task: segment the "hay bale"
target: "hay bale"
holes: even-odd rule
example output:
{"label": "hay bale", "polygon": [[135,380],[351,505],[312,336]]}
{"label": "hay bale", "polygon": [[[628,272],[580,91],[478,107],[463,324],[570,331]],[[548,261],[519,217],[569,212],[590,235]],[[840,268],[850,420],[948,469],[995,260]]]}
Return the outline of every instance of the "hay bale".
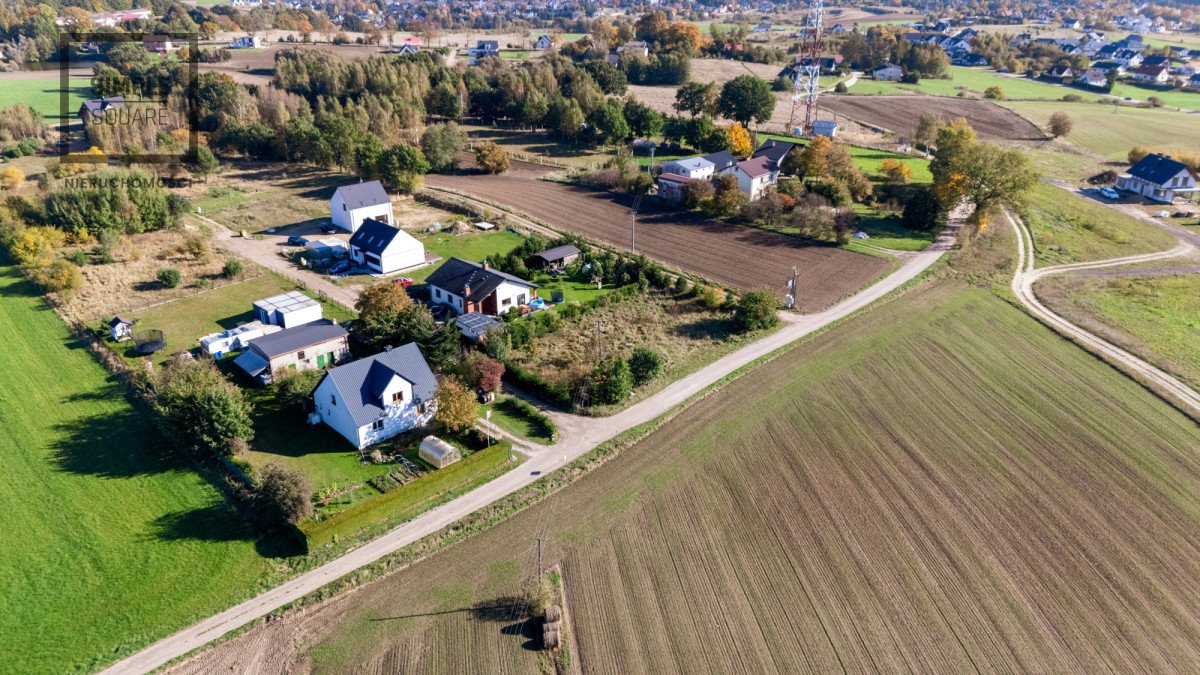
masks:
{"label": "hay bale", "polygon": [[546,610],[545,617],[545,622],[548,624],[556,623],[562,619],[562,611],[560,605],[552,605]]}
{"label": "hay bale", "polygon": [[548,629],[543,634],[543,640],[542,638],[543,647],[547,649],[557,649],[560,645],[561,640],[559,631],[556,629]]}

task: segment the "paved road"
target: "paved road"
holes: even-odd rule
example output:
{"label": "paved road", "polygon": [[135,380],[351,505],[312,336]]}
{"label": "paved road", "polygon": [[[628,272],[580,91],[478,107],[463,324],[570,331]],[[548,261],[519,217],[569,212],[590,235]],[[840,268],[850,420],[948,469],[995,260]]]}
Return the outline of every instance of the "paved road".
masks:
{"label": "paved road", "polygon": [[531,453],[530,459],[516,469],[460,497],[431,510],[335,560],[314,569],[167,638],[111,666],[104,673],[145,673],[153,670],[373,562],[396,551],[524,487],[632,427],[657,418],[733,372],[871,304],[909,282],[935,263],[954,244],[954,232],[949,230],[925,251],[906,258],[898,269],[874,285],[819,313],[790,318],[780,330],[744,347],[675,382],[658,393],[616,415],[606,418],[588,418],[560,413],[555,415],[563,440]]}
{"label": "paved road", "polygon": [[1086,346],[1103,358],[1152,385],[1152,389],[1200,416],[1200,394],[1166,372],[1123,349],[1073,324],[1049,309],[1039,301],[1033,291],[1033,284],[1039,279],[1049,275],[1143,263],[1195,254],[1197,246],[1188,238],[1180,237],[1178,246],[1168,251],[1099,261],[1055,266],[1035,270],[1032,237],[1022,221],[1008,212],[1007,217],[1016,235],[1018,244],[1018,263],[1012,282],[1012,290],[1019,300],[1036,316],[1056,331]]}

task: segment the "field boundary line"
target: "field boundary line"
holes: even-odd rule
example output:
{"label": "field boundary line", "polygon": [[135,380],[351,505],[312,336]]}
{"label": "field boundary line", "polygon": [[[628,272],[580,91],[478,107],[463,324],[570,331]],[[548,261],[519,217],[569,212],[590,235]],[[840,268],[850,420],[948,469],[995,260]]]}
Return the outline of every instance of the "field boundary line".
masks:
{"label": "field boundary line", "polygon": [[161,301],[140,307],[123,310],[126,313],[136,313],[182,300],[193,298],[209,292],[226,288],[249,281],[252,281],[262,277],[263,273],[261,272],[251,277],[247,277],[228,283],[217,285],[213,285],[193,293]]}
{"label": "field boundary line", "polygon": [[1046,325],[1142,384],[1150,391],[1194,419],[1200,420],[1200,394],[1170,374],[1139,357],[1076,325],[1047,308],[1036,296],[1032,285],[1040,278],[1075,270],[1114,267],[1128,264],[1174,258],[1194,250],[1194,246],[1181,239],[1180,245],[1168,251],[1083,263],[1078,263],[1035,270],[1034,252],[1032,235],[1022,220],[1006,209],[1005,214],[1016,236],[1018,251],[1017,265],[1010,285],[1013,293],[1029,312]]}

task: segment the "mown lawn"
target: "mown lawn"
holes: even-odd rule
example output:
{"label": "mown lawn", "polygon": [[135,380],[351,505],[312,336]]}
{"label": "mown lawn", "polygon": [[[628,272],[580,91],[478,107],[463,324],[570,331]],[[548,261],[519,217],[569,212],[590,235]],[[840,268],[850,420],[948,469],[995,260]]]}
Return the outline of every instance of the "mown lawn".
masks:
{"label": "mown lawn", "polygon": [[50,71],[54,73],[44,77],[23,79],[11,78],[0,79],[0,109],[19,103],[27,105],[42,113],[48,123],[55,124],[63,122],[73,123],[78,121],[76,114],[83,100],[91,96],[90,81],[86,78],[71,78],[71,89],[69,95],[69,107],[64,117],[61,105],[61,81],[57,71]]}
{"label": "mown lawn", "polygon": [[[455,234],[445,231],[433,234],[419,234],[415,235],[424,245],[426,251],[442,256],[443,262],[451,257],[456,257],[474,262],[481,262],[487,258],[506,255],[523,242],[524,236],[505,230],[499,229],[491,232],[471,231],[460,234]],[[422,282],[442,264],[438,263],[404,274],[418,282]]]}
{"label": "mown lawn", "polygon": [[[127,318],[138,321],[136,329],[157,329],[163,331],[167,347],[155,355],[155,361],[165,362],[176,352],[197,347],[199,338],[207,334],[236,327],[240,323],[254,320],[252,305],[254,301],[296,289],[296,284],[285,278],[269,273],[264,273],[259,277],[215,288],[138,312],[132,312]],[[355,318],[352,311],[334,302],[322,301],[324,317],[340,322]],[[114,346],[119,353],[132,362],[139,362],[140,358],[132,352],[132,343],[124,342]],[[314,298],[312,292],[302,291]]]}
{"label": "mown lawn", "polygon": [[1146,101],[1152,96],[1162,100],[1165,105],[1169,107],[1180,108],[1193,111],[1200,110],[1200,94],[1175,90],[1161,90],[1156,88],[1140,85],[1133,82],[1119,81],[1115,85],[1111,93],[1116,96],[1133,98],[1137,100]]}
{"label": "mown lawn", "polygon": [[272,564],[257,553],[253,538],[222,497],[157,435],[145,413],[130,406],[117,385],[12,267],[0,267],[0,330],[6,336],[0,358],[0,468],[6,485],[0,492],[0,595],[5,601],[0,618],[0,670],[24,673],[90,671],[225,607],[253,591],[263,580]]}
{"label": "mown lawn", "polygon": [[1136,146],[1189,149],[1200,146],[1200,119],[1195,115],[1168,110],[1081,103],[1022,101],[1001,103],[1043,128],[1055,112],[1063,111],[1073,120],[1073,130],[1064,140],[1093,152],[1113,161],[1124,162],[1129,150]]}
{"label": "mown lawn", "polygon": [[871,80],[867,77],[862,78],[848,90],[854,95],[889,95],[911,93],[938,96],[957,96],[962,88],[979,95],[992,86],[1000,86],[1006,99],[1059,100],[1065,95],[1072,94],[1078,95],[1087,100],[1099,100],[1099,95],[1085,90],[1062,86],[1043,81],[1020,77],[1007,77],[989,69],[951,66],[949,79],[925,78],[914,84]]}
{"label": "mown lawn", "polygon": [[518,406],[510,396],[497,396],[495,401],[491,404],[479,404],[479,417],[486,417],[487,411],[491,411],[490,421],[503,430],[522,438],[545,444],[550,443],[554,440],[541,423],[531,417]]}
{"label": "mown lawn", "polygon": [[1028,194],[1028,204],[1021,210],[1025,222],[1033,230],[1036,261],[1038,265],[1050,265],[1103,259],[1170,249],[1174,243],[1174,238],[1164,231],[1099,203],[1047,184],[1039,183]]}

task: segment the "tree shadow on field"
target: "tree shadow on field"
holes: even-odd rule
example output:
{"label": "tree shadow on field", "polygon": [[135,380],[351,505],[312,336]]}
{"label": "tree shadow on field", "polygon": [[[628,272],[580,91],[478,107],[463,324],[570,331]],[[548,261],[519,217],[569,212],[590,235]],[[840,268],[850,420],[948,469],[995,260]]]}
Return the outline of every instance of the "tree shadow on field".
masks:
{"label": "tree shadow on field", "polygon": [[724,318],[704,318],[677,326],[673,331],[677,336],[695,340],[701,339],[722,340],[729,338],[735,331],[731,321]]}
{"label": "tree shadow on field", "polygon": [[147,535],[161,541],[196,541],[215,542],[254,541],[256,552],[265,558],[285,558],[308,555],[307,539],[299,529],[292,526],[264,534],[256,528],[229,502],[222,500],[201,508],[164,514],[154,521],[152,532]]}
{"label": "tree shadow on field", "polygon": [[[54,425],[49,435],[53,438],[49,446],[52,460],[61,471],[110,478],[124,478],[188,470],[181,459],[164,439],[159,436],[134,409],[126,406],[114,406],[100,414],[72,417],[68,421]],[[103,388],[94,393],[74,394],[62,402],[64,406],[76,404],[83,405],[104,398],[120,399],[123,394],[116,386]]]}

